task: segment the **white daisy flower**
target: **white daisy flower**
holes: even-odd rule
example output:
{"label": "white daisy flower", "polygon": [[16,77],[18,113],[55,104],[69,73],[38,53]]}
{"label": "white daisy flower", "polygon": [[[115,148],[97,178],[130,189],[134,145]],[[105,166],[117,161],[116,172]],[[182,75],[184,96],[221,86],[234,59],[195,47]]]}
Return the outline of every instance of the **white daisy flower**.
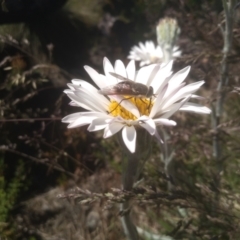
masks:
{"label": "white daisy flower", "polygon": [[[157,48],[154,43],[155,42],[150,41],[146,41],[145,45],[141,42],[140,41],[139,46],[136,46],[132,47],[132,48],[128,57],[128,58],[136,61],[140,61],[140,67],[146,65],[148,65],[154,63],[162,63],[163,61],[163,53],[162,49],[158,44]],[[173,59],[180,56],[181,55],[181,51],[180,50],[179,51],[177,46],[174,46],[172,52],[172,57]]]}
{"label": "white daisy flower", "polygon": [[[74,113],[62,118],[62,122],[69,123],[68,128],[80,127],[89,124],[88,131],[93,131],[104,130],[103,138],[109,138],[121,130],[123,141],[130,152],[134,153],[136,148],[137,128],[144,128],[152,135],[158,137],[156,126],[160,125],[171,126],[175,126],[176,122],[169,119],[176,111],[180,110],[206,114],[210,114],[210,109],[206,107],[193,103],[188,102],[193,93],[197,91],[204,82],[204,80],[186,85],[184,81],[190,70],[190,67],[187,67],[174,74],[171,73],[172,61],[164,65],[154,64],[140,68],[137,73],[135,69],[135,63],[132,59],[126,68],[121,60],[116,60],[114,68],[107,58],[104,58],[103,64],[105,75],[100,74],[90,67],[85,65],[85,69],[97,86],[102,90],[100,91],[92,85],[83,80],[73,79],[71,84],[68,84],[69,89],[64,91],[72,101],[71,105],[84,108],[88,111]],[[106,96],[101,94],[107,89],[115,89],[114,86],[120,86],[116,84],[123,83],[119,78],[113,77],[114,73],[130,80],[135,84],[145,84],[147,89],[152,89],[154,94],[151,97],[133,96],[129,94],[125,96],[116,94]]]}

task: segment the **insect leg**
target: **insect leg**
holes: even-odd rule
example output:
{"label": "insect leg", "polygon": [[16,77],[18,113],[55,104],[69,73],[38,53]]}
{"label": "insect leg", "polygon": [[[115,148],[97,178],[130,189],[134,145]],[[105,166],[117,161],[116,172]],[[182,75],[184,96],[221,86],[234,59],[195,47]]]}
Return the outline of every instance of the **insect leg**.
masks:
{"label": "insect leg", "polygon": [[[134,98],[136,107],[137,107],[139,111],[140,113],[140,111],[137,104],[136,99],[137,99],[135,96]],[[139,99],[144,103],[146,103],[141,99],[143,98],[138,98]]]}
{"label": "insect leg", "polygon": [[140,99],[145,105],[146,103],[141,97]]}
{"label": "insect leg", "polygon": [[[147,108],[149,113],[150,110],[150,107],[152,103],[152,99],[151,97]],[[146,106],[147,102],[145,102],[141,97],[140,99]]]}
{"label": "insect leg", "polygon": [[128,100],[132,98],[133,97],[129,97],[127,98],[123,98],[114,109],[110,112],[107,114],[111,114],[114,110],[116,110],[119,105],[125,100]]}
{"label": "insect leg", "polygon": [[150,114],[150,107],[152,103],[152,98],[151,96],[148,107],[148,111]]}

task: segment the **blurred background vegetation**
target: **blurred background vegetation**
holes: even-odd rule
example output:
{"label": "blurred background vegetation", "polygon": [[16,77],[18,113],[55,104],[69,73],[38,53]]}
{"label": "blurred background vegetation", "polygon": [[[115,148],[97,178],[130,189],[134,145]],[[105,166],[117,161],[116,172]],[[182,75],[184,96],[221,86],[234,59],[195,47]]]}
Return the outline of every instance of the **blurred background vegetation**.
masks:
{"label": "blurred background vegetation", "polygon": [[[204,79],[206,83],[202,89],[201,95],[206,97],[204,104],[210,107],[216,99],[216,88],[220,73],[221,52],[223,44],[222,35],[218,25],[223,19],[221,0],[134,0],[39,0],[27,1],[1,0],[0,15],[0,239],[48,240],[71,239],[125,239],[119,220],[118,204],[102,198],[82,204],[72,199],[59,199],[58,195],[77,187],[95,193],[105,193],[121,186],[121,153],[116,142],[111,139],[103,140],[100,133],[88,133],[85,127],[70,130],[60,121],[64,116],[79,110],[68,105],[69,100],[62,92],[73,77],[92,82],[82,66],[89,65],[101,73],[103,57],[107,56],[112,62],[119,58],[127,64],[127,56],[132,46],[141,41],[152,40],[156,42],[155,27],[159,19],[165,17],[177,18],[181,31],[178,43],[183,56],[175,61],[174,70],[178,70],[188,65],[193,66],[187,82],[192,82]],[[152,157],[147,163],[141,176],[144,180],[137,193],[154,193],[150,199],[133,198],[133,217],[137,225],[150,232],[167,235],[175,239],[239,239],[240,195],[240,138],[239,133],[240,109],[239,86],[240,28],[236,22],[234,29],[233,48],[230,59],[229,86],[226,90],[226,99],[220,132],[223,170],[219,173],[218,165],[212,156],[212,139],[211,120],[209,116],[198,116],[181,112],[174,117],[179,126],[170,129],[171,143],[174,149],[175,192],[170,193],[167,187],[170,179],[166,178],[163,164],[160,159],[159,150],[154,144]],[[214,180],[220,178],[220,183],[217,187]]]}

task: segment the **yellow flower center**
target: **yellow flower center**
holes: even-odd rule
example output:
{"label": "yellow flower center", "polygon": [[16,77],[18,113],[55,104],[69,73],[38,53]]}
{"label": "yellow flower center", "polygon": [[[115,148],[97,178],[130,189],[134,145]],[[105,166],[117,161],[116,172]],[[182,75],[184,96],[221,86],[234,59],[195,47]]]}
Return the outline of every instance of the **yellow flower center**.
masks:
{"label": "yellow flower center", "polygon": [[[153,103],[151,98],[145,98],[129,97],[125,96],[126,99],[121,100],[124,101],[131,101],[138,109],[141,116],[144,115],[149,116]],[[110,102],[109,109],[109,114],[110,114],[115,117],[120,116],[125,119],[128,120],[136,120],[137,118],[137,117],[123,107],[117,102],[113,100]]]}

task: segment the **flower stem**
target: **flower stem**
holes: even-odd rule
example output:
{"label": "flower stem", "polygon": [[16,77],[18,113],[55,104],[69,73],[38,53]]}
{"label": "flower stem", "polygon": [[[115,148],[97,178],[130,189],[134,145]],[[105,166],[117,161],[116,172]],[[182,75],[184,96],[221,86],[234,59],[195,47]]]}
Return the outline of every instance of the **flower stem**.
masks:
{"label": "flower stem", "polygon": [[219,125],[221,121],[222,109],[225,97],[225,93],[224,88],[227,86],[229,78],[228,75],[228,56],[230,52],[232,43],[233,16],[233,12],[236,0],[222,0],[224,10],[225,18],[225,28],[223,31],[224,46],[223,47],[223,55],[221,65],[221,75],[218,83],[217,90],[217,98],[215,106],[213,106],[212,117],[212,126],[214,131],[213,142],[213,156],[216,160],[218,165],[218,175],[215,181],[217,187],[219,186],[220,178],[219,180],[220,173],[223,169],[221,153],[220,149],[221,149],[220,145],[218,124]]}
{"label": "flower stem", "polygon": [[[122,139],[121,133],[118,134],[118,139],[121,146],[123,150],[122,162],[123,166],[122,171],[122,184],[123,190],[128,191],[132,191],[134,184],[137,180],[149,155],[151,151],[151,138],[150,134],[143,129],[137,129],[137,136],[136,149],[135,153],[130,153]],[[123,214],[121,218],[122,225],[126,236],[128,240],[138,240],[139,238],[136,226],[133,224],[130,214],[130,209],[131,207],[130,202],[127,198],[120,206],[120,210]]]}
{"label": "flower stem", "polygon": [[170,191],[174,189],[174,187],[173,183],[175,183],[174,163],[174,158],[173,160],[174,152],[174,151],[168,143],[168,141],[170,137],[164,129],[160,129],[159,133],[163,142],[159,142],[159,143],[161,150],[161,159],[164,164],[164,170],[166,175],[169,179],[168,184],[168,190]]}

